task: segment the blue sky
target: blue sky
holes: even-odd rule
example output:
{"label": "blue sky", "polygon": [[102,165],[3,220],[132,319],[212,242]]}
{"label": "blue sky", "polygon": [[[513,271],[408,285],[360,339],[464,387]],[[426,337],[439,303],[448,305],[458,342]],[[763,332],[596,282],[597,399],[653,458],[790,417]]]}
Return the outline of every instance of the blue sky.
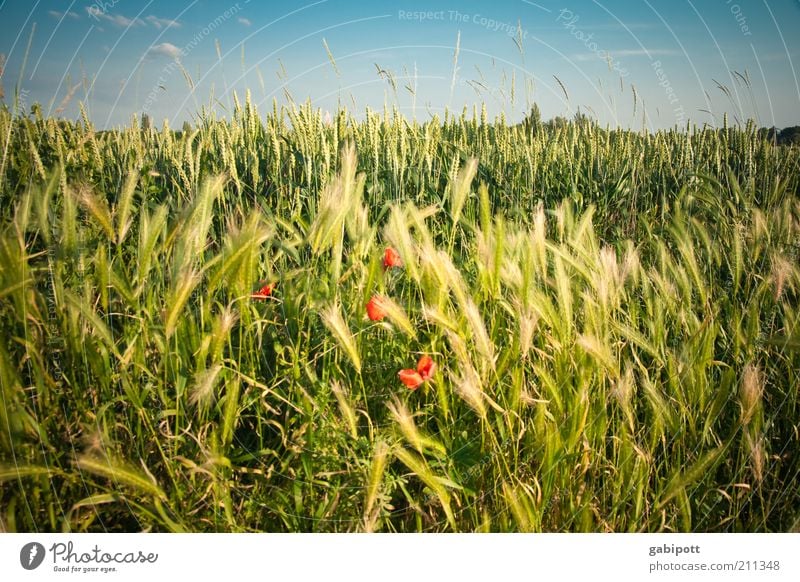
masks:
{"label": "blue sky", "polygon": [[[205,106],[227,116],[235,90],[242,100],[247,88],[262,112],[272,109],[272,101],[311,101],[325,112],[344,106],[357,113],[397,106],[404,114],[421,119],[485,102],[491,117],[503,112],[509,120],[518,121],[535,101],[546,118],[583,111],[612,126],[660,128],[691,122],[721,124],[724,111],[732,120],[754,118],[763,126],[800,125],[800,0],[644,0],[640,1],[502,0],[491,2],[303,0],[297,2],[180,0],[0,0],[0,54],[5,55],[4,85],[7,103],[17,87],[24,106],[39,102],[47,112],[75,119],[82,101],[95,125],[106,128],[129,123],[131,116],[147,112],[159,126],[165,118],[176,128]],[[335,68],[328,56],[326,44],[335,60]]]}

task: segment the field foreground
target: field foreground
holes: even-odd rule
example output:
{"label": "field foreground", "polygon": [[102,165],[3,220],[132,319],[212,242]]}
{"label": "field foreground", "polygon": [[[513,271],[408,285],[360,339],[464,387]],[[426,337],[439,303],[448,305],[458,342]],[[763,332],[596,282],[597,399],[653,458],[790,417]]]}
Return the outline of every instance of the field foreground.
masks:
{"label": "field foreground", "polygon": [[311,106],[278,110],[261,120],[248,101],[227,122],[206,118],[188,132],[137,127],[98,133],[90,123],[0,116],[0,531],[800,531],[800,148],[770,145],[753,127],[639,133],[606,130],[583,120],[559,127],[510,126],[473,115],[418,123],[387,113],[356,121],[343,112],[327,125]]}

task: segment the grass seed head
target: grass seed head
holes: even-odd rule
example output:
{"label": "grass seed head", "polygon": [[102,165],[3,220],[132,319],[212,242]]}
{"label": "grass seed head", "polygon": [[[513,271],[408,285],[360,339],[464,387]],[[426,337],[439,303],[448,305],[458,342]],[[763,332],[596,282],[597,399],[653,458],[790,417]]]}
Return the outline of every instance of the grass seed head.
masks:
{"label": "grass seed head", "polygon": [[741,421],[744,426],[749,425],[757,411],[761,408],[764,388],[764,377],[759,367],[753,364],[748,364],[744,369],[741,381],[740,393],[741,415]]}

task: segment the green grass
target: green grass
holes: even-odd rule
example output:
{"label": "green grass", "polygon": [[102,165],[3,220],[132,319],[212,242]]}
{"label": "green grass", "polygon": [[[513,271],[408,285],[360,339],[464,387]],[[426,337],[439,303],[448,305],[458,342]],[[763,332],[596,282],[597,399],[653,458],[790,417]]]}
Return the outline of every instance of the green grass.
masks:
{"label": "green grass", "polygon": [[[190,134],[130,128],[96,132],[85,118],[77,123],[0,113],[0,292],[0,530],[20,531],[800,531],[800,267],[800,149],[770,145],[753,127],[639,133],[604,129],[585,121],[536,131],[462,114],[419,124],[392,112],[355,121],[343,111],[327,126],[309,104],[258,117],[248,99],[227,122],[205,117]],[[428,354],[438,366],[433,377],[411,392],[397,376]],[[378,293],[388,317],[370,322],[364,306]],[[397,248],[404,266],[383,270],[385,247]],[[267,300],[250,298],[266,281],[276,285]]]}

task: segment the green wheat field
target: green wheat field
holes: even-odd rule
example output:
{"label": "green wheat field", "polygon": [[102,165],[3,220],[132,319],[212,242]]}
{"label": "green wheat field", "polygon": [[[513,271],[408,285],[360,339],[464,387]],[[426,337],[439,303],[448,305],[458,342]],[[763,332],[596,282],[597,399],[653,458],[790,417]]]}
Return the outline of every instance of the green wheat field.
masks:
{"label": "green wheat field", "polygon": [[98,132],[84,115],[78,122],[0,111],[0,531],[428,532],[741,532],[800,531],[800,146],[776,144],[753,124],[714,128],[690,126],[657,132],[604,129],[585,117],[562,123],[508,123],[477,110],[416,122],[395,111],[340,112],[328,120],[309,104],[277,106],[260,118],[247,96],[224,121],[207,112],[179,131],[131,120],[128,128]]}

